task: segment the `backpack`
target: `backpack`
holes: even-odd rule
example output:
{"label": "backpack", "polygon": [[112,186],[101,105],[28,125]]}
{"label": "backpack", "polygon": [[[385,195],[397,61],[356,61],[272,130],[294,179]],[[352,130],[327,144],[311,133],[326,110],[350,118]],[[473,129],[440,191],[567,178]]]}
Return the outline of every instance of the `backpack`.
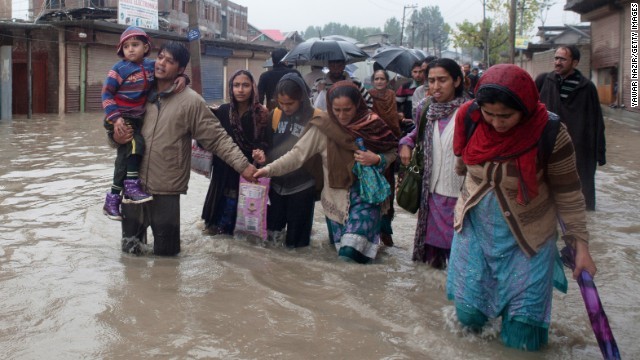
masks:
{"label": "backpack", "polygon": [[[545,126],[538,142],[538,158],[544,170],[546,176],[547,165],[554,148],[556,139],[560,125],[560,117],[555,113],[548,111],[549,120]],[[479,106],[475,101],[468,109],[464,119],[465,132],[467,141],[471,138],[478,124],[471,119],[471,113],[474,111],[479,110]]]}

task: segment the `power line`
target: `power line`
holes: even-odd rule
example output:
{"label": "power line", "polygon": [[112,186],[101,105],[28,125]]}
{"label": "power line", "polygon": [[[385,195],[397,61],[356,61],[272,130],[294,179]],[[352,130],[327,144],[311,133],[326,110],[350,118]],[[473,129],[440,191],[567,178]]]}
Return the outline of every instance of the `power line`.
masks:
{"label": "power line", "polygon": [[384,10],[388,11],[393,12],[393,10],[389,8],[384,7],[380,5],[372,0],[369,0],[367,1],[379,8],[383,10]]}

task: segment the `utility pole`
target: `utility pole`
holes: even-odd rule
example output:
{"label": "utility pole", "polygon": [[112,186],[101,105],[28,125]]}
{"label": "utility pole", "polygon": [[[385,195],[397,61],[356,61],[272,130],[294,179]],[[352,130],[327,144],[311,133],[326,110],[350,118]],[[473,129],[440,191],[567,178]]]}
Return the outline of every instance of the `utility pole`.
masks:
{"label": "utility pole", "polygon": [[[191,56],[191,71],[192,69],[191,85],[192,89],[202,95],[201,64],[201,47],[200,38],[189,41],[189,48]],[[189,29],[199,29],[199,0],[190,0],[188,7]]]}
{"label": "utility pole", "polygon": [[510,0],[509,23],[509,63],[513,64],[515,63],[514,58],[515,51],[516,25],[516,14],[517,0]]}
{"label": "utility pole", "polygon": [[482,30],[484,34],[484,63],[485,69],[488,69],[489,65],[489,51],[490,53],[489,44],[489,29],[487,28],[486,19],[486,0],[483,0],[483,28]]}
{"label": "utility pole", "polygon": [[[524,15],[525,5],[524,0],[519,0],[521,1],[520,24],[520,36],[524,41]],[[521,69],[523,66],[523,50],[519,49],[520,65]]]}
{"label": "utility pole", "polygon": [[415,28],[416,22],[414,21],[412,21],[411,39],[411,48],[415,48],[415,38],[414,36],[415,32]]}
{"label": "utility pole", "polygon": [[[429,50],[429,40],[431,33],[430,35],[429,24],[430,26],[429,22],[427,22],[426,27],[427,37],[427,41],[426,45],[427,53]],[[435,54],[435,51],[434,52]]]}
{"label": "utility pole", "polygon": [[401,30],[400,42],[400,46],[402,46],[403,42],[404,32],[404,28],[406,12],[406,9],[413,9],[417,8],[417,5],[413,4],[415,5],[405,5],[403,8],[403,14]]}

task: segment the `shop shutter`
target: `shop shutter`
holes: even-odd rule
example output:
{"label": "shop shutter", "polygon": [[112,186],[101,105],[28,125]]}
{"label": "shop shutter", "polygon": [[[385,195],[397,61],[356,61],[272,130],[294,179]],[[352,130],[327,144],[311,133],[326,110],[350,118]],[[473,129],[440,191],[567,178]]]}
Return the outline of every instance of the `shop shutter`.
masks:
{"label": "shop shutter", "polygon": [[262,73],[266,71],[268,69],[263,67],[265,60],[259,59],[250,59],[249,62],[249,70],[253,75],[257,83]]}
{"label": "shop shutter", "polygon": [[70,113],[79,112],[80,108],[80,48],[78,44],[70,44],[66,46],[66,88],[65,105],[66,111]]}
{"label": "shop shutter", "polygon": [[[229,77],[239,70],[247,70],[246,63],[247,59],[245,58],[233,58],[231,57],[227,59],[228,63],[227,62],[228,75]],[[256,78],[254,73],[251,74],[254,75],[256,82],[258,81],[259,75]]]}
{"label": "shop shutter", "polygon": [[213,56],[203,55],[201,58],[202,86],[202,94],[207,103],[211,104],[215,102],[218,103],[224,101],[224,88],[225,84],[224,79],[224,63],[223,58]]}
{"label": "shop shutter", "polygon": [[115,51],[115,46],[93,45],[88,46],[87,65],[87,83],[86,90],[85,109],[87,112],[96,111],[103,111],[101,97],[102,87],[105,79],[108,73],[115,63],[120,60]]}

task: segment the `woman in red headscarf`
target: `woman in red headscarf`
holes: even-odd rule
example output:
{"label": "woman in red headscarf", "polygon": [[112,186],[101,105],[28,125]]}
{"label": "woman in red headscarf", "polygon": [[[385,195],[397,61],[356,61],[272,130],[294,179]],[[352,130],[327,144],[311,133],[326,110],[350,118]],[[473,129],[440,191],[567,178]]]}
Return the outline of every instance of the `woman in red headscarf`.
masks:
{"label": "woman in red headscarf", "polygon": [[[575,153],[565,126],[560,124],[553,148],[545,163],[539,155],[539,142],[550,119],[554,117],[539,100],[534,82],[527,72],[514,65],[504,64],[492,67],[481,77],[477,86],[476,99],[461,106],[456,117],[454,140],[454,153],[462,158],[456,171],[467,174],[456,206],[454,226],[455,230],[448,271],[447,292],[449,299],[454,301],[458,318],[463,325],[479,331],[489,318],[502,317],[501,339],[506,346],[531,351],[537,350],[547,343],[553,285],[566,292],[566,282],[556,247],[558,216],[567,227],[563,239],[577,250],[574,279],[583,269],[594,275],[596,268],[588,249],[588,234],[586,227],[585,205],[575,164]],[[475,129],[470,137],[465,125],[474,125]]]}
{"label": "woman in red headscarf", "polygon": [[[372,166],[381,173],[396,157],[397,138],[383,120],[377,115],[369,110],[357,87],[350,80],[335,83],[327,93],[328,112],[313,118],[310,122],[311,126],[303,136],[288,153],[256,172],[255,177],[284,175],[302,166],[304,162],[316,154],[321,154],[324,174],[324,187],[320,196],[326,218],[331,242],[335,245],[340,259],[362,263],[367,263],[375,259],[380,241],[380,215],[382,207],[388,206],[388,201],[381,204],[366,203],[359,194],[359,179],[353,171],[356,162],[366,166]],[[356,144],[357,138],[362,138],[367,151],[359,150]]]}

